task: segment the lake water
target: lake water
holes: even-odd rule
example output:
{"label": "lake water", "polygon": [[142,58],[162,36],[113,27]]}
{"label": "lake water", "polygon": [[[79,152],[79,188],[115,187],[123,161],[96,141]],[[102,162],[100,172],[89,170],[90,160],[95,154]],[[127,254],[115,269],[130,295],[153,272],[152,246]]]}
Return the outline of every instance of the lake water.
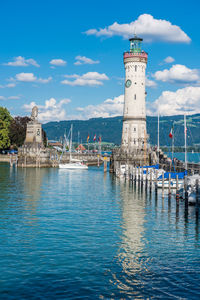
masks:
{"label": "lake water", "polygon": [[156,199],[154,191],[150,192],[124,181],[119,181],[108,173],[104,175],[102,168],[92,167],[87,171],[83,171],[51,169],[10,169],[9,164],[0,164],[0,295],[0,299],[130,299],[200,299],[200,253],[199,220],[195,207],[189,207],[188,211],[184,211],[184,203],[180,201],[178,206],[173,195],[170,201],[166,194],[164,200],[159,193]]}
{"label": "lake water", "polygon": [[[190,162],[199,163],[200,161],[200,153],[196,152],[192,153],[193,152],[188,152],[187,155],[187,161]],[[173,157],[175,157],[180,160],[185,161],[185,153],[183,152],[175,152],[173,155]],[[172,153],[170,152],[166,152],[166,155],[171,158],[172,158]]]}

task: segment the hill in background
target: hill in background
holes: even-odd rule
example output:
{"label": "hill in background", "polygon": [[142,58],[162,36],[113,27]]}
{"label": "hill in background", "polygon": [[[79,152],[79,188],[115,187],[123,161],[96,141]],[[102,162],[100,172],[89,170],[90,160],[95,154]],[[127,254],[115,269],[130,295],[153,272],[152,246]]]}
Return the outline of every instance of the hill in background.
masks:
{"label": "hill in background", "polygon": [[[78,143],[78,131],[79,133],[79,142],[85,143],[89,133],[91,143],[95,134],[98,136],[101,135],[104,142],[108,142],[120,145],[121,141],[122,125],[122,117],[104,118],[94,118],[87,120],[82,121],[82,120],[65,121],[55,122],[50,122],[42,125],[47,134],[48,139],[53,140],[58,140],[63,137],[65,132],[68,134],[72,123],[73,125],[73,141]],[[171,140],[169,137],[169,133],[174,122],[174,134],[175,140],[174,142],[175,146],[184,146],[184,118],[181,114],[177,116],[168,116],[160,117],[160,145],[163,146],[167,145],[167,146],[171,145]],[[187,139],[188,145],[200,145],[200,114],[193,115],[187,116]],[[157,145],[157,117],[147,116],[147,132],[149,135],[149,141],[151,145]]]}

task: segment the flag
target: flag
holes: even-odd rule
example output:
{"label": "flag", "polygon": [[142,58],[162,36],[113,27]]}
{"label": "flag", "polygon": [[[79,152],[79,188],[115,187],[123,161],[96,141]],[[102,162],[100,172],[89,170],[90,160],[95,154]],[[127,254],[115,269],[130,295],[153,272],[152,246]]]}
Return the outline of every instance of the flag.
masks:
{"label": "flag", "polygon": [[100,135],[98,139],[99,143],[101,143],[101,139],[102,141],[101,137]]}
{"label": "flag", "polygon": [[89,134],[88,133],[87,142],[88,143],[90,136],[89,138]]}
{"label": "flag", "polygon": [[96,135],[95,133],[93,140],[94,141],[96,141]]}
{"label": "flag", "polygon": [[172,138],[173,136],[173,125],[169,134],[169,137]]}

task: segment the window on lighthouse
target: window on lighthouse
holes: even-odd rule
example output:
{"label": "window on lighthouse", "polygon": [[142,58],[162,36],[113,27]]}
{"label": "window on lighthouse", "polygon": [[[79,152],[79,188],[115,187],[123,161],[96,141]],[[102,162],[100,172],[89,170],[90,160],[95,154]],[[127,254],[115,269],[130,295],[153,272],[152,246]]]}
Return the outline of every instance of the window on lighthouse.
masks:
{"label": "window on lighthouse", "polygon": [[137,65],[135,65],[135,72],[137,72]]}
{"label": "window on lighthouse", "polygon": [[134,96],[134,100],[136,100],[136,93]]}

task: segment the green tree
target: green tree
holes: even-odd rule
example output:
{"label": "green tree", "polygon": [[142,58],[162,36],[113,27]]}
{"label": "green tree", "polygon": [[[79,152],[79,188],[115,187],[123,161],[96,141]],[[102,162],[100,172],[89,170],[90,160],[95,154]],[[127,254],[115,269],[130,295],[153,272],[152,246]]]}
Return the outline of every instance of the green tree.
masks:
{"label": "green tree", "polygon": [[12,120],[12,118],[9,112],[6,108],[2,107],[0,107],[0,149],[5,149],[9,148],[10,144],[9,131],[9,127]]}
{"label": "green tree", "polygon": [[[31,120],[30,118],[26,116],[24,117],[16,116],[18,117],[13,118],[10,124],[9,130],[9,134],[11,145],[13,145],[15,147],[19,147],[23,145],[25,140],[26,134],[27,123]],[[47,143],[46,133],[42,128],[42,137],[45,148]]]}
{"label": "green tree", "polygon": [[18,117],[13,118],[10,124],[9,130],[9,134],[11,145],[15,146],[13,147],[18,147],[22,146],[25,140],[26,134],[27,123],[31,120],[30,118],[26,116],[24,117],[16,116]]}

